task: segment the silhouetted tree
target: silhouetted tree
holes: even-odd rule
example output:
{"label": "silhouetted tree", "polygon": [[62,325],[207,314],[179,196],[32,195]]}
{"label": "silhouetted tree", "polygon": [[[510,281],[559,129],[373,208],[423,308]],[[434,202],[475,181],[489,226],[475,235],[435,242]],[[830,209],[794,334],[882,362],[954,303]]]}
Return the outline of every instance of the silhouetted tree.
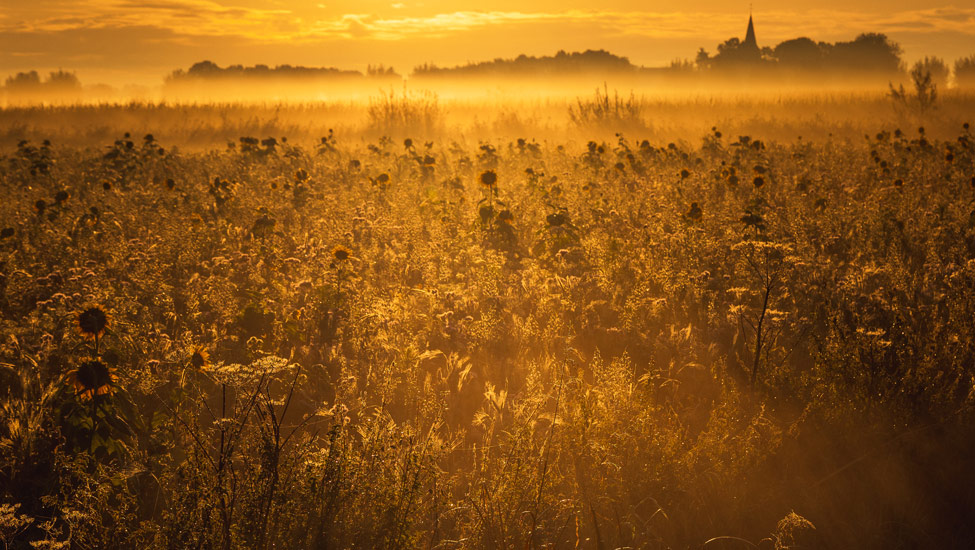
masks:
{"label": "silhouetted tree", "polygon": [[738,38],[734,37],[717,46],[718,53],[710,59],[709,64],[712,68],[730,68],[739,67],[743,65],[753,65],[763,62],[763,51],[754,44],[747,42],[742,42]]}
{"label": "silhouetted tree", "polygon": [[[230,65],[224,68],[210,61],[206,60],[194,64],[187,71],[177,70],[171,73],[166,79],[168,83],[182,82],[196,80],[209,80],[221,78],[260,78],[264,79],[281,77],[296,78],[345,77],[363,77],[362,72],[350,70],[342,70],[332,67],[308,67],[285,64],[272,68],[267,65],[261,64],[248,67],[240,64]],[[393,77],[398,76],[392,68],[387,69],[380,66],[381,71],[375,69],[370,66],[368,76],[378,76]]]}
{"label": "silhouetted tree", "polygon": [[851,42],[837,42],[827,49],[826,61],[828,66],[835,69],[859,72],[866,72],[890,74],[899,72],[903,70],[903,65],[901,59],[902,50],[898,44],[889,40],[885,34],[873,33],[863,33]]}
{"label": "silhouetted tree", "polygon": [[695,63],[699,69],[706,69],[710,67],[710,56],[706,49],[702,47],[698,51],[695,58]]}
{"label": "silhouetted tree", "polygon": [[920,74],[926,73],[930,75],[931,83],[937,87],[943,89],[947,88],[948,79],[950,71],[947,64],[942,59],[935,57],[925,57],[914,64],[912,68],[912,74],[915,70]]}
{"label": "silhouetted tree", "polygon": [[206,60],[193,64],[188,71],[188,74],[193,75],[205,75],[217,73],[221,71],[220,67],[214,63],[208,60]]}
{"label": "silhouetted tree", "polygon": [[773,49],[773,56],[782,67],[807,70],[819,70],[823,68],[825,59],[823,47],[808,37],[801,37],[782,42]]}
{"label": "silhouetted tree", "polygon": [[59,70],[51,73],[48,79],[43,85],[50,90],[62,93],[67,92],[76,92],[81,90],[81,83],[74,73]]}
{"label": "silhouetted tree", "polygon": [[926,69],[923,63],[919,62],[912,67],[910,75],[915,91],[913,95],[906,91],[902,83],[897,87],[890,83],[889,97],[896,103],[908,108],[915,106],[921,115],[935,106],[937,98],[937,86],[934,82],[930,70]]}
{"label": "silhouetted tree", "polygon": [[473,75],[478,74],[504,75],[527,74],[603,72],[622,72],[633,71],[637,69],[626,57],[620,57],[603,50],[588,50],[584,52],[571,52],[559,51],[553,56],[534,57],[523,54],[513,59],[498,58],[487,62],[475,63],[449,68],[438,67],[430,64],[421,65],[414,68],[413,75],[421,76],[455,74]]}
{"label": "silhouetted tree", "polygon": [[959,87],[968,88],[975,87],[975,55],[969,56],[957,59],[954,64],[954,77],[955,85]]}
{"label": "silhouetted tree", "polygon": [[34,70],[29,72],[18,72],[16,75],[8,77],[5,82],[5,88],[10,92],[34,92],[40,89],[41,82],[39,74]]}

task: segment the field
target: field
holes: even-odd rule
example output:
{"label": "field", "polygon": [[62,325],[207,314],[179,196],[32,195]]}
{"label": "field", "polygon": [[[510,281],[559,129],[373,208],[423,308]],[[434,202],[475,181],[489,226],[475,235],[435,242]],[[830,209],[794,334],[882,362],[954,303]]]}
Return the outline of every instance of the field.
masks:
{"label": "field", "polygon": [[578,100],[468,103],[392,92],[362,103],[287,105],[108,105],[0,109],[0,539],[6,548],[495,548],[499,549],[964,548],[975,535],[975,429],[975,138],[967,123],[975,97],[947,94],[927,113],[896,106],[883,94],[649,100],[606,91]]}

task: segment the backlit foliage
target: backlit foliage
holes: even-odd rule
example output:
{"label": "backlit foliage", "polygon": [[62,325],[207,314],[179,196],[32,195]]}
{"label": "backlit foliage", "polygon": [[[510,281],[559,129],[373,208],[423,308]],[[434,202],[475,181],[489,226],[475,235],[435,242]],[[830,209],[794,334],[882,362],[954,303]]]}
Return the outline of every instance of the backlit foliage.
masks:
{"label": "backlit foliage", "polygon": [[[970,541],[973,378],[975,374],[975,141],[961,122],[952,139],[932,139],[921,129],[885,130],[856,142],[767,141],[713,131],[698,145],[617,139],[590,143],[422,141],[383,138],[357,143],[331,133],[311,148],[280,138],[238,138],[223,149],[188,154],[149,135],[78,148],[25,142],[0,154],[0,411],[0,539],[9,548],[583,548],[852,547],[856,548],[951,547]],[[435,120],[435,101],[413,112],[391,93],[369,110],[378,127],[399,132]],[[635,116],[628,101],[610,103],[605,93],[578,107],[582,119]]]}

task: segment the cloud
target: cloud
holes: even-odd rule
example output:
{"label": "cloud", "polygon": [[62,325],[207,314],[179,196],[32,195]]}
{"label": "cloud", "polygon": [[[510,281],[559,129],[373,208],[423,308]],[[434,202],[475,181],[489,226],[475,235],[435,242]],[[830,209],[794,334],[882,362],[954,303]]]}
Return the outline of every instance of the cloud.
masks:
{"label": "cloud", "polygon": [[59,6],[55,15],[28,17],[0,19],[0,34],[12,32],[55,33],[72,30],[133,28],[150,26],[190,35],[223,36],[266,36],[273,39],[287,40],[287,36],[275,31],[294,23],[294,16],[289,10],[273,9],[261,9],[222,5],[209,0],[99,0]]}
{"label": "cloud", "polygon": [[[374,39],[389,40],[405,39],[420,35],[440,35],[463,32],[484,26],[505,25],[558,24],[569,26],[595,27],[627,35],[640,35],[658,38],[732,36],[744,32],[744,23],[738,14],[668,13],[571,10],[557,13],[539,13],[484,11],[461,11],[422,17],[362,17],[358,19]],[[866,13],[817,10],[800,13],[794,12],[772,12],[761,14],[757,24],[768,37],[795,36],[796,32],[831,36],[856,34],[864,31],[891,32],[925,29],[932,33],[951,31],[975,35],[975,9],[942,8],[938,9],[907,11],[883,16]]]}
{"label": "cloud", "polygon": [[[710,38],[742,34],[744,25],[739,14],[661,13],[641,11],[573,10],[558,12],[482,11],[467,10],[421,16],[381,16],[370,14],[351,14],[321,19],[309,18],[283,9],[262,9],[222,5],[210,0],[102,0],[72,8],[58,9],[58,16],[15,22],[8,18],[0,20],[0,33],[16,31],[53,33],[76,29],[154,26],[193,36],[238,36],[266,42],[303,41],[338,38],[367,38],[377,40],[403,40],[420,37],[434,38],[492,26],[564,25],[568,28],[582,27],[616,33],[661,38],[693,37]],[[823,39],[866,31],[887,32],[953,32],[975,35],[975,8],[933,8],[880,15],[865,12],[816,10],[763,12],[755,19],[759,34],[773,39],[804,34]]]}

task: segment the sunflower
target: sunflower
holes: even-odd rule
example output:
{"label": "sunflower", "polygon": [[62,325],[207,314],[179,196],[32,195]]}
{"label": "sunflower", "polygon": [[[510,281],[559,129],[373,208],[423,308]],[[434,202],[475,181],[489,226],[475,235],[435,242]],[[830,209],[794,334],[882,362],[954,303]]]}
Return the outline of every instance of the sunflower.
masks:
{"label": "sunflower", "polygon": [[333,258],[338,261],[345,261],[349,259],[352,253],[346,248],[340,245],[335,247],[332,252]]}
{"label": "sunflower", "polygon": [[480,179],[481,183],[487,187],[491,187],[495,185],[497,181],[497,174],[492,170],[487,170],[481,174]]}
{"label": "sunflower", "polygon": [[82,335],[89,339],[97,339],[103,335],[109,323],[108,315],[98,306],[94,306],[87,309],[78,315],[77,322],[78,328]]}
{"label": "sunflower", "polygon": [[196,369],[200,370],[203,369],[209,365],[209,352],[204,346],[197,346],[193,351],[190,357],[190,365]]}
{"label": "sunflower", "polygon": [[73,385],[79,398],[87,401],[97,396],[113,394],[116,377],[113,369],[109,367],[99,359],[91,359],[81,363],[78,367],[71,371],[68,376],[68,382]]}

